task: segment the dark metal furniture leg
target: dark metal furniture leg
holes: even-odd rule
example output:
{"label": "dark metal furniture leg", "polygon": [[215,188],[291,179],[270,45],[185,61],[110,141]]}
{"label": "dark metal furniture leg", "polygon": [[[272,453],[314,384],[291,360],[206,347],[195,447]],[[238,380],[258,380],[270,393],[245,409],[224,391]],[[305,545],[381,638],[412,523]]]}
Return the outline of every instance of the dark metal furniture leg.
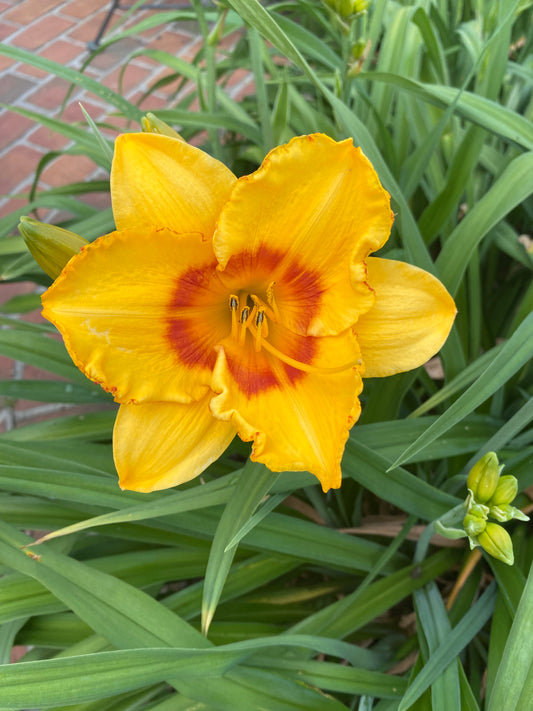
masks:
{"label": "dark metal furniture leg", "polygon": [[113,15],[119,4],[120,0],[112,0],[110,7],[106,16],[94,40],[88,43],[89,50],[94,51],[98,49],[100,41]]}

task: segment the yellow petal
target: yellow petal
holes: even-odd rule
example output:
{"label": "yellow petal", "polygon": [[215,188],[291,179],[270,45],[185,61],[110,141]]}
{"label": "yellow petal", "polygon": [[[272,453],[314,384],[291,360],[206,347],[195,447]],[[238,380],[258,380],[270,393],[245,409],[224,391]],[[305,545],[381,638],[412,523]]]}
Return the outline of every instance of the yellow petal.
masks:
{"label": "yellow petal", "polygon": [[214,237],[214,249],[222,270],[222,280],[234,291],[246,276],[262,292],[271,286],[283,324],[302,335],[333,335],[349,327],[373,304],[373,293],[366,283],[365,257],[381,247],[388,237],[392,222],[389,199],[369,161],[350,139],[337,143],[323,134],[297,137],[269,153],[258,171],[237,181],[228,202],[222,211]]}
{"label": "yellow petal", "polygon": [[[232,422],[244,441],[254,441],[252,460],[262,462],[273,471],[309,471],[319,478],[324,491],[341,485],[341,460],[349,429],[359,417],[360,409],[357,397],[362,387],[360,374],[353,367],[336,374],[304,372],[286,364],[262,349],[259,353],[250,345],[244,347],[232,339],[226,339],[219,348],[219,355],[213,376],[212,389],[219,394],[211,401],[211,410],[216,417]],[[277,326],[278,338],[274,339],[279,350],[284,349],[285,354],[315,368],[336,366],[356,360],[360,354],[353,334],[349,330],[336,337],[313,338],[279,333],[281,327]]]}
{"label": "yellow petal", "polygon": [[413,369],[423,364],[439,351],[448,336],[456,314],[456,308],[453,300],[439,280],[424,270],[402,262],[370,257],[367,261],[369,285],[375,290],[376,298],[374,306],[360,318],[355,327],[365,366],[365,377],[382,377]]}
{"label": "yellow petal", "polygon": [[211,243],[194,234],[179,236],[168,230],[133,230],[112,233],[98,239],[71,260],[58,279],[43,296],[43,315],[55,324],[62,334],[67,348],[76,365],[90,378],[112,392],[118,402],[143,401],[187,401],[201,397],[208,387],[216,356],[213,346],[230,332],[231,326],[226,293],[219,280]]}
{"label": "yellow petal", "polygon": [[165,489],[189,481],[200,474],[223,453],[235,435],[233,424],[215,419],[209,409],[209,400],[213,393],[209,393],[199,401],[187,404],[175,403],[153,403],[122,405],[116,419],[113,440],[115,462],[121,488],[143,492]]}
{"label": "yellow petal", "polygon": [[133,133],[120,135],[116,140],[111,175],[111,192],[114,218],[118,230],[133,228],[145,225],[170,228],[178,232],[200,232],[207,238],[211,238],[220,210],[225,202],[236,179],[228,168],[204,152],[180,140],[157,134]]}

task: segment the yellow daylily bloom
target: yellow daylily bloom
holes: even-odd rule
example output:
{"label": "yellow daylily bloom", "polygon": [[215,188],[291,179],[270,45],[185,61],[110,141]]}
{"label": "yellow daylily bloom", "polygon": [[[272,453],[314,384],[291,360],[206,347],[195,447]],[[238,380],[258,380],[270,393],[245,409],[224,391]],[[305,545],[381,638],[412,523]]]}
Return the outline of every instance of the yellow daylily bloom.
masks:
{"label": "yellow daylily bloom", "polygon": [[341,485],[340,463],[349,430],[359,417],[362,376],[388,375],[419,366],[436,353],[445,341],[456,313],[453,301],[437,278],[408,264],[367,256],[385,244],[393,221],[389,199],[367,157],[349,140],[336,142],[322,134],[298,137],[270,152],[256,173],[237,179],[225,166],[197,148],[167,135],[123,134],[116,141],[111,178],[112,201],[117,231],[99,238],[73,258],[43,297],[44,315],[57,326],[75,363],[87,376],[112,392],[120,407],[114,431],[114,454],[121,487],[145,492],[174,486],[198,475],[225,450],[236,433],[245,441],[253,441],[252,459],[275,471],[310,471],[318,477],[324,490]]}

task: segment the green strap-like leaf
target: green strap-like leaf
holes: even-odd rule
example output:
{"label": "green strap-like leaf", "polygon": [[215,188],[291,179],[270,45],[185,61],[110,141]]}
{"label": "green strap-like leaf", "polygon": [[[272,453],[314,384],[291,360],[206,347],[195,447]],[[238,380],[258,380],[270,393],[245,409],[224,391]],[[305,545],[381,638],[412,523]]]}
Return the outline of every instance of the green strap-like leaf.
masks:
{"label": "green strap-like leaf", "polygon": [[233,547],[228,549],[228,545],[239,531],[252,515],[259,504],[271,488],[277,476],[268,470],[264,465],[248,461],[240,474],[239,482],[226,506],[218,524],[212,545],[205,577],[203,602],[202,607],[202,629],[207,632],[216,609],[221,592],[237,548]]}
{"label": "green strap-like leaf", "polygon": [[409,687],[400,704],[398,711],[406,711],[440,675],[445,668],[455,660],[462,650],[482,628],[492,614],[496,595],[496,587],[493,583],[470,610],[464,615],[461,621],[448,635],[433,654]]}
{"label": "green strap-like leaf", "polygon": [[443,415],[409,446],[404,451],[400,457],[391,465],[391,470],[399,466],[448,431],[452,426],[471,413],[509,380],[531,357],[531,345],[533,341],[533,314],[530,314],[520,325],[514,333],[479,377]]}
{"label": "green strap-like leaf", "polygon": [[533,697],[532,681],[533,677],[533,566],[532,566],[517,609],[501,661],[487,706],[487,711],[529,711]]}

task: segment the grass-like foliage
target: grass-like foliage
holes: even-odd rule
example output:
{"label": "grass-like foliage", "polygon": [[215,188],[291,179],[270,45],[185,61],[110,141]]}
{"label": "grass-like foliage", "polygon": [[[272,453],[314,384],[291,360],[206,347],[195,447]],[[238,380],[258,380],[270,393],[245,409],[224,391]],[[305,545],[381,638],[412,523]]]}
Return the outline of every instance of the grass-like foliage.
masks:
{"label": "grass-like foliage", "polygon": [[[433,522],[466,499],[466,473],[483,454],[493,449],[519,484],[515,507],[527,508],[533,480],[533,314],[533,251],[527,247],[533,216],[533,61],[532,8],[529,0],[373,0],[365,12],[345,19],[320,0],[290,0],[262,5],[256,0],[225,0],[209,10],[195,0],[190,11],[153,14],[151,24],[196,14],[205,42],[192,64],[159,50],[144,52],[169,70],[165,81],[183,89],[156,115],[241,175],[253,171],[270,148],[300,134],[323,132],[337,140],[351,136],[369,157],[391,197],[396,223],[384,253],[436,273],[457,301],[458,319],[435,367],[365,383],[362,420],[353,428],[343,460],[343,487],[324,496],[314,478],[306,474],[269,475],[246,459],[248,447],[236,441],[202,478],[176,489],[146,495],[118,490],[111,452],[113,401],[77,371],[50,327],[1,316],[0,353],[48,371],[59,380],[0,382],[0,396],[92,406],[85,416],[63,416],[0,434],[0,708],[90,711],[339,711],[344,708],[361,711],[529,711],[533,694],[533,545],[524,523],[509,523],[516,563],[510,567],[458,541],[430,537]],[[84,204],[84,192],[109,190],[104,180],[91,184],[74,184],[32,195],[28,206],[0,220],[0,266],[4,279],[50,284],[14,232],[20,216],[45,206],[71,216],[60,224],[90,240],[113,229],[112,215]],[[84,154],[108,170],[112,148],[104,127],[73,125],[34,114],[32,118],[71,139],[70,153]],[[4,45],[0,51],[105,96],[137,131],[141,110],[84,75]],[[239,102],[232,100],[224,86],[237,68],[253,73],[255,90]],[[68,527],[64,534],[37,546],[23,530],[54,531]],[[13,644],[29,646],[20,664],[7,664]],[[237,29],[241,34],[230,50],[219,50],[218,42]],[[207,639],[200,631],[201,619],[211,622]],[[148,20],[127,32],[142,32]]]}

